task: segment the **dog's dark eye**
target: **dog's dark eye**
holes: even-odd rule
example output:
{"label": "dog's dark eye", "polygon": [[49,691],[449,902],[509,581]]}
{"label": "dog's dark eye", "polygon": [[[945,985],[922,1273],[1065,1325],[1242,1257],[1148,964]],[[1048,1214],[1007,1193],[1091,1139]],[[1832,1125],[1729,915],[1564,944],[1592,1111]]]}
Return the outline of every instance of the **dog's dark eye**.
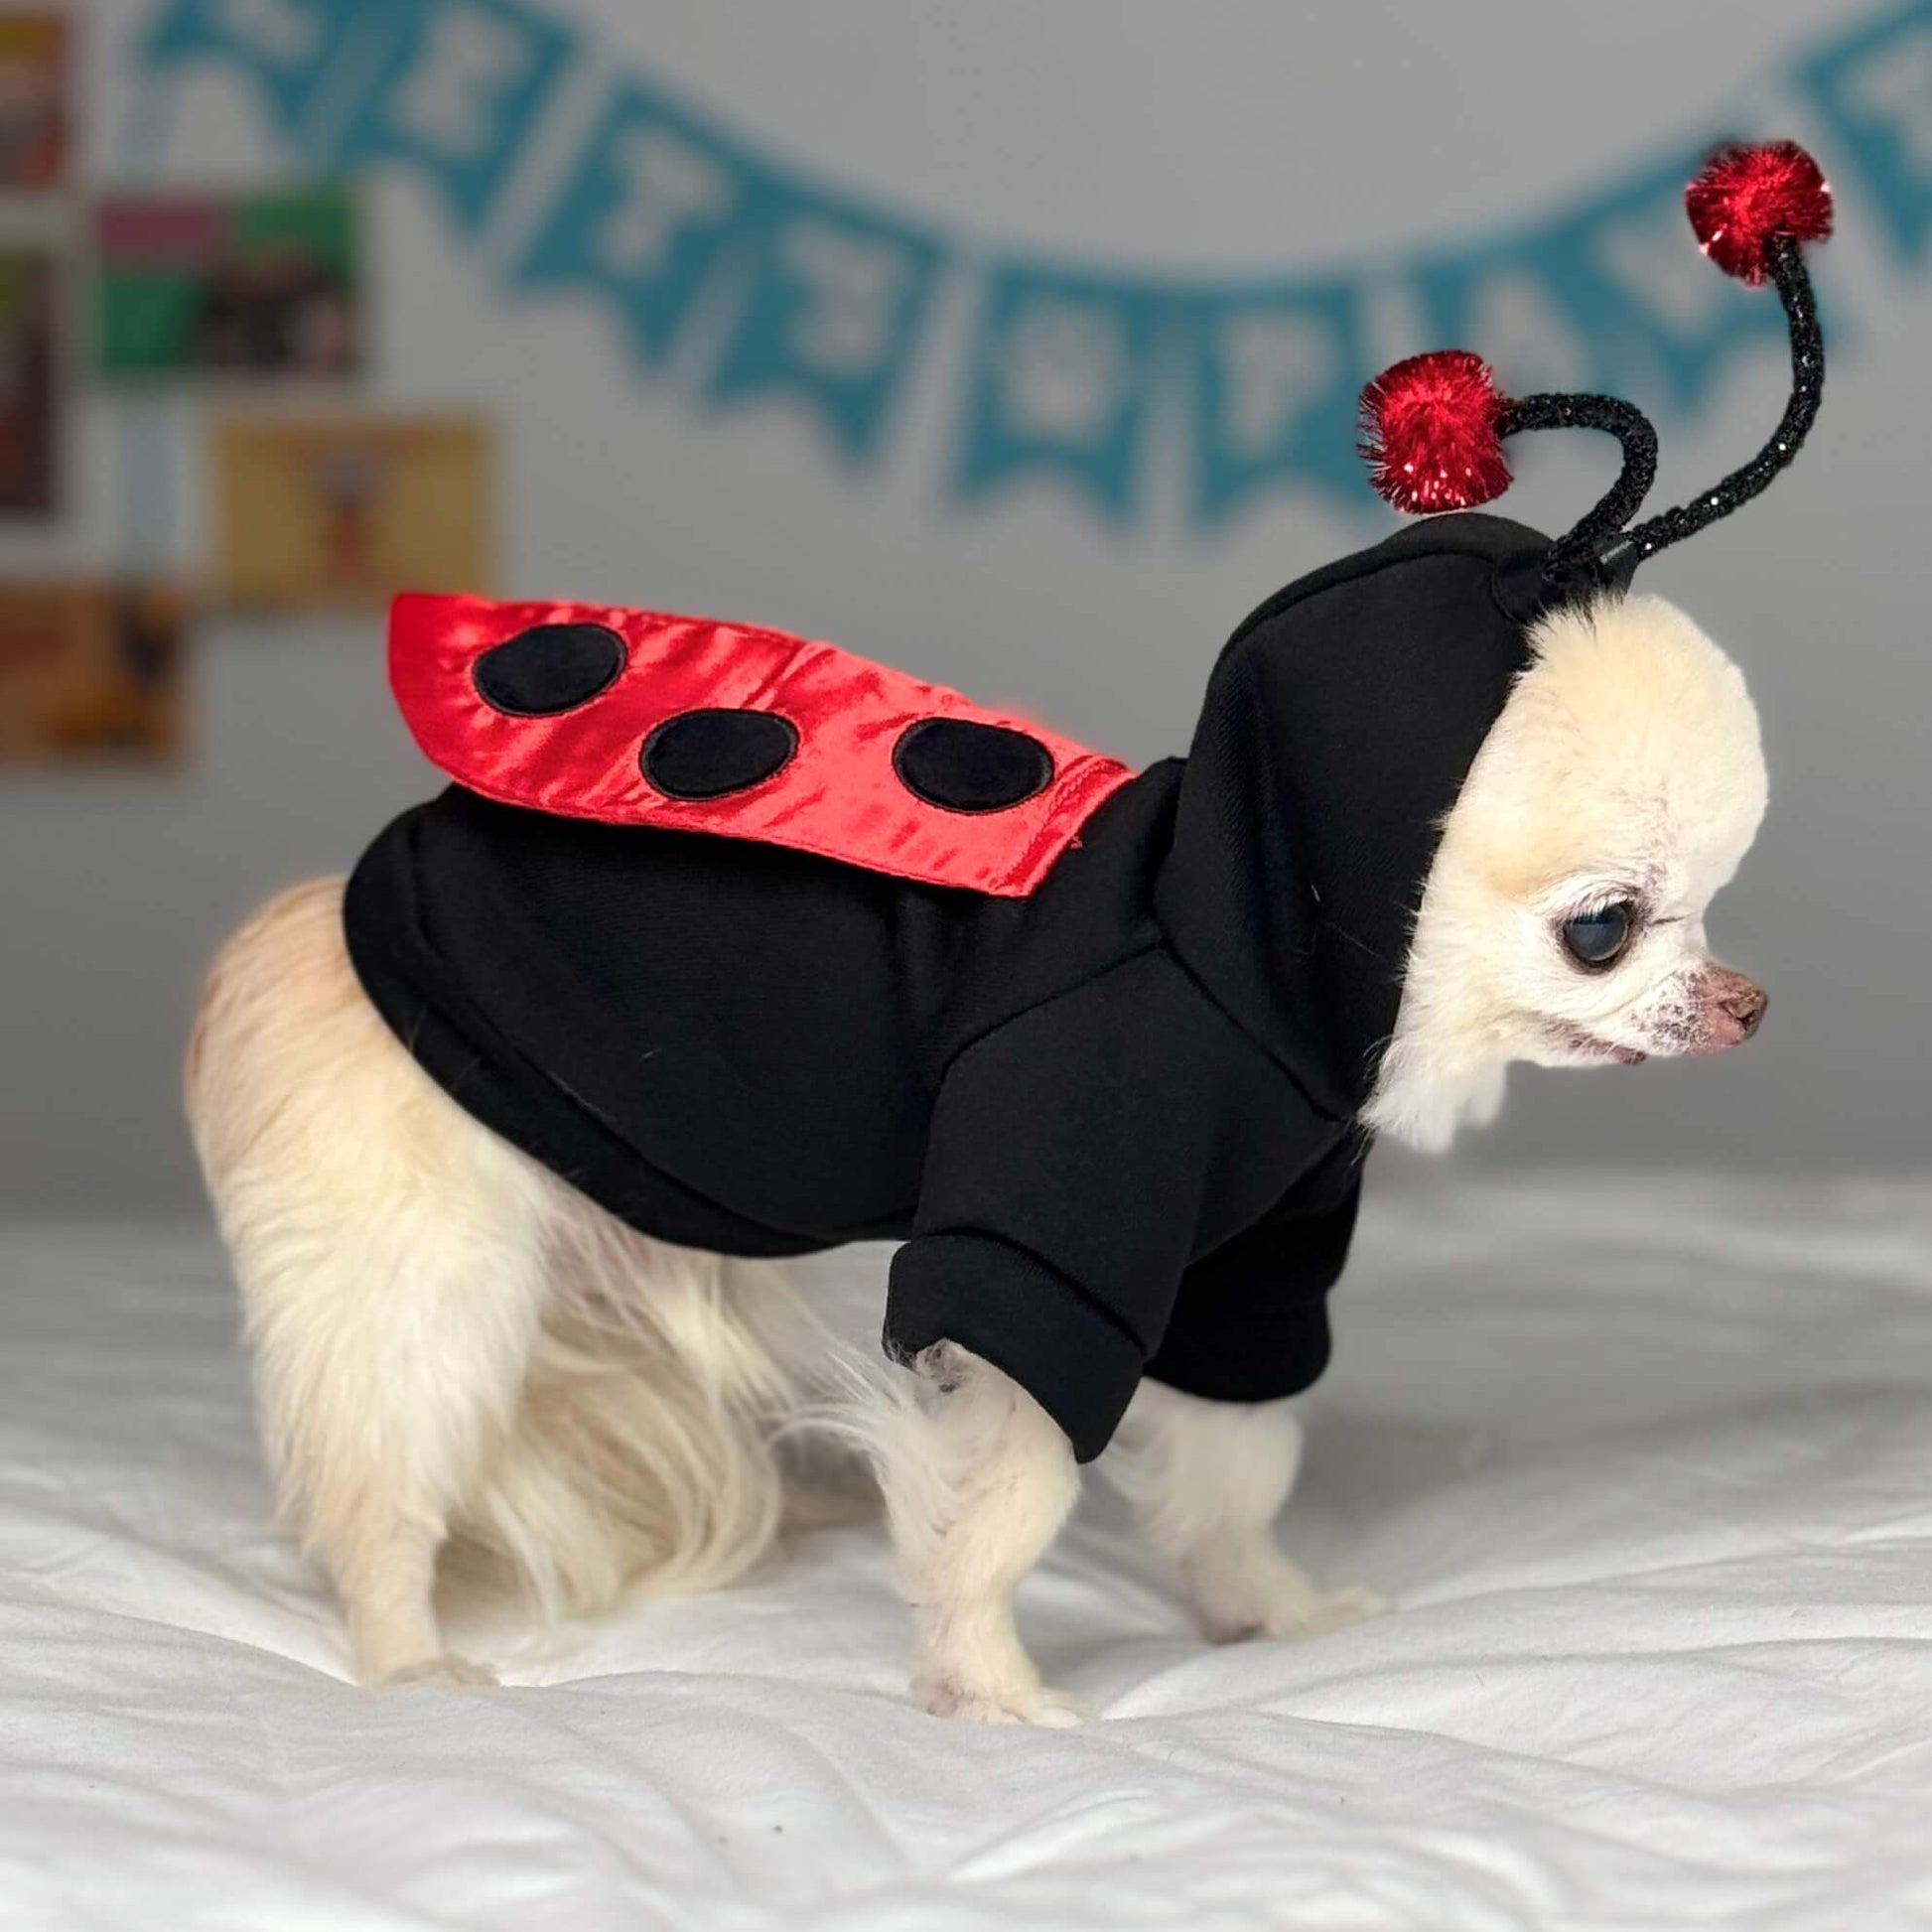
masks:
{"label": "dog's dark eye", "polygon": [[1566,920],[1561,929],[1563,944],[1574,959],[1586,968],[1599,969],[1611,965],[1627,948],[1635,926],[1635,909],[1629,902],[1618,901]]}

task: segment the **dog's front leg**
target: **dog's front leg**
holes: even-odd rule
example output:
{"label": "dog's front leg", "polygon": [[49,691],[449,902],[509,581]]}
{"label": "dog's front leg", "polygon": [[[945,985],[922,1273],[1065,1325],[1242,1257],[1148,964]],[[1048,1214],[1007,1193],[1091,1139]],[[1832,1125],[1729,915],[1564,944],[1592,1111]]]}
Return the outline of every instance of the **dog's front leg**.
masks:
{"label": "dog's front leg", "polygon": [[1358,1587],[1324,1593],[1281,1551],[1273,1527],[1299,1472],[1303,1442],[1301,1424],[1286,1401],[1247,1405],[1206,1401],[1148,1379],[1142,1383],[1100,1467],[1128,1501],[1142,1530],[1159,1551],[1181,1568],[1204,1629],[1219,1642],[1255,1635],[1294,1639],[1312,1636],[1377,1614],[1388,1606],[1372,1592]]}
{"label": "dog's front leg", "polygon": [[912,1363],[914,1386],[875,1434],[875,1459],[915,1621],[914,1693],[934,1715],[1064,1727],[1081,1720],[1078,1705],[1044,1686],[1019,1638],[1013,1604],[1015,1589],[1050,1545],[1078,1496],[1079,1478],[1071,1449],[1062,1431],[1025,1390],[991,1363],[951,1343],[940,1343],[921,1352]]}

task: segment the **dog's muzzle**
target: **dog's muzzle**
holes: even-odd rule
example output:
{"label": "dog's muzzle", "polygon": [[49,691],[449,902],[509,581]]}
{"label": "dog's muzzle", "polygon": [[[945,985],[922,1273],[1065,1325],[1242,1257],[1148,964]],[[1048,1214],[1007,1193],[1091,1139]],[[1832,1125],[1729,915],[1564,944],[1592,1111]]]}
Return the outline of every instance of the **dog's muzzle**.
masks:
{"label": "dog's muzzle", "polygon": [[1695,1006],[1699,1021],[1696,1036],[1690,1049],[1693,1053],[1717,1053],[1743,1042],[1757,1033],[1769,1000],[1764,990],[1746,976],[1727,967],[1713,967],[1700,977],[1696,987]]}

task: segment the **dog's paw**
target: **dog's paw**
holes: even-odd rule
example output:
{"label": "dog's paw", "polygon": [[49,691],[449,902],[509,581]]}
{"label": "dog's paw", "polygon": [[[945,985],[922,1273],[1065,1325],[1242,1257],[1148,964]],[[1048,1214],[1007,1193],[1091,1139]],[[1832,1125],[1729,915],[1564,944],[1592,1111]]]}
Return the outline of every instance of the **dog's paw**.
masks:
{"label": "dog's paw", "polygon": [[1392,1606],[1389,1600],[1359,1585],[1316,1594],[1306,1604],[1285,1604],[1273,1607],[1246,1634],[1296,1642],[1314,1637],[1384,1615]]}
{"label": "dog's paw", "polygon": [[915,1684],[915,1695],[930,1715],[993,1724],[1021,1724],[1049,1728],[1069,1728],[1084,1724],[1092,1714],[1081,1702],[1063,1693],[1041,1686],[1003,1688],[965,1685],[945,1679]]}
{"label": "dog's paw", "polygon": [[1258,1637],[1297,1642],[1317,1636],[1384,1614],[1391,1606],[1387,1600],[1365,1587],[1353,1587],[1325,1592],[1315,1587],[1297,1567],[1270,1547],[1236,1564],[1220,1566],[1196,1578],[1196,1599],[1203,1627],[1213,1641],[1228,1642]]}
{"label": "dog's paw", "polygon": [[500,1682],[494,1668],[452,1653],[443,1653],[390,1668],[368,1682],[376,1685],[389,1686],[438,1681],[469,1687],[495,1687]]}

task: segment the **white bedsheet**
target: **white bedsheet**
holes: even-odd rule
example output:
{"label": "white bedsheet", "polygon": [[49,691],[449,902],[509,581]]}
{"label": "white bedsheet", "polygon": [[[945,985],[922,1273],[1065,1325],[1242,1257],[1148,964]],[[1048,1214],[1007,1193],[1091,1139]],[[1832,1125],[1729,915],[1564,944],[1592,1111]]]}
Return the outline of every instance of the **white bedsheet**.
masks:
{"label": "white bedsheet", "polygon": [[[352,1689],[332,1604],[271,1521],[215,1248],[190,1232],[15,1230],[0,1236],[0,1923],[8,1927],[472,1928],[1147,1926],[1870,1928],[1932,1921],[1932,1187],[1754,1188],[1629,1183],[1379,1198],[1338,1306],[1339,1361],[1312,1408],[1311,1463],[1286,1532],[1319,1576],[1370,1583],[1399,1600],[1392,1617],[1307,1646],[1203,1644],[1171,1587],[1101,1510],[1084,1516],[1024,1595],[1024,1625],[1052,1677],[1100,1708],[1099,1722],[1065,1734],[939,1724],[905,1700],[902,1626],[877,1527],[821,1532],[723,1596],[648,1604],[539,1655],[490,1626],[463,1633],[469,1648],[510,1657],[506,1689]],[[816,1270],[872,1289],[879,1254]]]}

